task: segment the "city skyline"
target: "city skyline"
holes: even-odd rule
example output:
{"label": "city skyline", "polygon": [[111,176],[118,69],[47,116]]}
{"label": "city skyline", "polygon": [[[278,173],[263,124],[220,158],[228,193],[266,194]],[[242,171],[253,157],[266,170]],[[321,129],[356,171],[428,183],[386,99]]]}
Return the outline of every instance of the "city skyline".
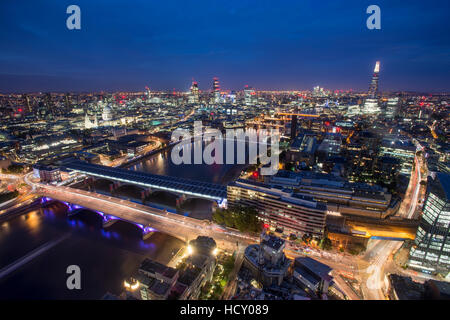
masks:
{"label": "city skyline", "polygon": [[233,316],[281,317],[283,311],[298,310],[309,300],[325,303],[352,300],[450,300],[450,43],[449,2],[394,1],[328,1],[262,0],[200,1],[97,0],[23,1],[4,0],[0,4],[0,283],[0,301],[61,300],[154,301],[150,306],[178,316],[218,318]]}
{"label": "city skyline", "polygon": [[67,2],[42,1],[38,4],[26,2],[19,4],[1,3],[3,16],[0,27],[8,32],[3,34],[4,47],[0,56],[0,89],[2,93],[19,92],[57,92],[140,91],[146,86],[158,91],[167,90],[188,91],[192,78],[198,81],[200,90],[210,89],[212,78],[218,76],[225,89],[240,90],[247,84],[260,90],[308,90],[317,85],[332,89],[366,91],[369,73],[375,61],[381,60],[381,76],[383,80],[380,91],[406,91],[439,92],[449,91],[449,31],[446,15],[448,3],[431,8],[419,1],[404,4],[381,1],[381,30],[367,30],[365,10],[370,3],[352,1],[345,8],[329,2],[322,4],[286,2],[273,7],[270,2],[262,2],[255,6],[250,2],[234,2],[228,5],[202,2],[195,6],[181,2],[159,4],[138,2],[132,8],[120,1],[98,2],[95,7],[85,1],[77,2],[81,9],[81,30],[69,30],[65,27]]}

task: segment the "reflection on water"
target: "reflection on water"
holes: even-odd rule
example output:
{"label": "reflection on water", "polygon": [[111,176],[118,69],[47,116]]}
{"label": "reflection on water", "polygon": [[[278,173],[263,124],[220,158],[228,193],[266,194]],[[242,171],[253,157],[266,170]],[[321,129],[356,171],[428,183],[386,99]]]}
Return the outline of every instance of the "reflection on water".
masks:
{"label": "reflection on water", "polygon": [[[247,165],[243,164],[219,164],[215,163],[210,165],[204,164],[174,164],[171,158],[171,150],[166,150],[143,160],[128,168],[137,171],[141,171],[154,174],[171,176],[220,184],[226,184],[239,176],[240,172]],[[193,163],[194,156],[193,155],[194,150],[193,143],[191,147],[191,163]],[[224,141],[223,158],[224,163],[226,159],[226,152],[225,143]],[[235,145],[234,150],[234,163],[236,163],[237,153],[237,148]],[[249,163],[247,147],[245,150],[246,158],[245,162]],[[203,150],[205,149],[203,143]]]}
{"label": "reflection on water", "polygon": [[[86,210],[80,210],[73,218],[68,218],[65,206],[58,204],[53,204],[48,207],[38,210],[32,210],[28,213],[0,224],[0,269],[15,263],[34,250],[63,236],[68,235],[66,239],[42,253],[16,270],[0,278],[0,299],[100,299],[106,291],[118,294],[122,291],[122,285],[124,278],[135,272],[141,261],[147,257],[154,259],[166,265],[184,242],[167,235],[156,233],[144,241],[141,237],[141,231],[138,227],[120,220],[108,229],[103,229],[101,217],[93,212]],[[82,290],[68,290],[66,286],[66,267],[73,264],[80,266],[82,274]]]}

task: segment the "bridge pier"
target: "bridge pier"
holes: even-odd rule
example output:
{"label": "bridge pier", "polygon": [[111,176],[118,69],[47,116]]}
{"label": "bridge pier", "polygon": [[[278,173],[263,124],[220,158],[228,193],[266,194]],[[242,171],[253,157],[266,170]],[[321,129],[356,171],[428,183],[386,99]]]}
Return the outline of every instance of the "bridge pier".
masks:
{"label": "bridge pier", "polygon": [[116,182],[112,183],[109,185],[110,189],[110,193],[112,194],[122,185],[121,182]]}
{"label": "bridge pier", "polygon": [[177,208],[181,207],[184,202],[185,202],[187,198],[186,199],[186,195],[183,194],[177,198],[176,201],[176,206]]}
{"label": "bridge pier", "polygon": [[71,217],[76,214],[76,211],[75,210],[80,208],[74,206],[74,205],[69,203],[68,206],[67,216],[70,217]]}
{"label": "bridge pier", "polygon": [[154,229],[149,226],[147,226],[142,229],[142,239],[145,240],[149,238],[155,231]]}
{"label": "bridge pier", "polygon": [[113,216],[104,214],[102,224],[103,228],[107,228],[113,225],[113,224],[119,219]]}

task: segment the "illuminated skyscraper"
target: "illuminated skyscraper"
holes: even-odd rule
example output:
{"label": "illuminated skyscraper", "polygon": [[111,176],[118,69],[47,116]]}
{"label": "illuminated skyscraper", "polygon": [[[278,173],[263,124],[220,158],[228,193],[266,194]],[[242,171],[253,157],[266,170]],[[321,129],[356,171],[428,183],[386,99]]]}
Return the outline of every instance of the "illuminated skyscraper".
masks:
{"label": "illuminated skyscraper", "polygon": [[414,269],[430,273],[437,272],[445,276],[449,274],[450,270],[450,175],[445,173],[438,172],[433,180],[429,182],[427,196],[413,246],[410,251],[409,266]]}
{"label": "illuminated skyscraper", "polygon": [[389,119],[395,118],[398,112],[399,98],[397,97],[393,97],[395,98],[389,98],[387,103],[385,115],[386,118],[391,118]]}
{"label": "illuminated skyscraper", "polygon": [[378,60],[375,65],[374,71],[371,82],[369,88],[368,94],[368,98],[365,101],[363,109],[363,113],[366,114],[370,115],[379,114],[380,112],[380,108],[378,102],[378,84],[380,63]]}
{"label": "illuminated skyscraper", "polygon": [[256,94],[255,90],[247,85],[246,85],[244,89],[244,96],[245,104],[248,106],[255,105],[256,103]]}
{"label": "illuminated skyscraper", "polygon": [[198,83],[195,81],[193,81],[190,90],[189,103],[199,103],[199,92]]}
{"label": "illuminated skyscraper", "polygon": [[150,100],[151,96],[151,92],[149,87],[147,86],[145,88],[146,90],[145,91],[146,101],[148,102]]}
{"label": "illuminated skyscraper", "polygon": [[213,79],[213,87],[214,103],[219,103],[220,101],[220,87],[219,82],[217,77],[216,77],[214,78]]}
{"label": "illuminated skyscraper", "polygon": [[369,88],[368,94],[370,98],[376,98],[378,93],[378,87],[379,73],[380,63],[381,62],[377,61],[376,62],[373,75]]}

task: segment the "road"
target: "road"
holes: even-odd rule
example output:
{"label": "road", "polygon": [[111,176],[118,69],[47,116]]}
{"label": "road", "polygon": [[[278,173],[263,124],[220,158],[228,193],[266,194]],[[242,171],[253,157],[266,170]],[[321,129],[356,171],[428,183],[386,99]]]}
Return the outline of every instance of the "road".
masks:
{"label": "road", "polygon": [[127,221],[138,223],[151,227],[159,231],[187,241],[195,238],[199,235],[213,237],[220,248],[234,250],[236,247],[236,243],[247,245],[256,242],[257,238],[219,227],[215,224],[180,215],[163,210],[139,204],[129,201],[88,191],[80,190],[64,186],[54,186],[33,182],[28,175],[26,181],[36,188],[38,194],[50,197],[54,199],[80,205],[80,206],[112,215]]}
{"label": "road", "polygon": [[[357,300],[361,299],[368,300],[385,300],[386,284],[386,273],[392,269],[391,264],[393,255],[403,243],[399,241],[371,240],[365,253],[364,256],[354,256],[341,253],[337,253],[315,250],[304,250],[307,248],[299,245],[300,249],[294,249],[290,246],[284,251],[289,258],[294,258],[298,256],[308,256],[333,268],[332,274],[336,286],[351,300]],[[348,282],[343,277],[353,279],[359,283],[362,292],[362,296],[354,290]]]}
{"label": "road", "polygon": [[422,177],[427,175],[426,161],[425,161],[423,155],[418,156],[416,155],[414,159],[415,163],[415,167],[411,175],[407,190],[405,196],[398,212],[398,216],[407,219],[413,219],[417,218],[419,200],[420,202],[421,197],[424,193],[425,186],[421,186]]}
{"label": "road", "polygon": [[38,197],[34,194],[28,194],[24,195],[21,195],[11,200],[6,203],[3,203],[0,207],[0,216],[6,212],[12,209],[14,209],[23,205],[28,204]]}
{"label": "road", "polygon": [[245,246],[243,246],[239,245],[237,250],[236,251],[235,263],[233,269],[230,273],[228,282],[226,287],[223,292],[221,300],[229,300],[234,294],[235,293],[237,284],[236,277],[238,273],[241,268],[244,258],[245,248]]}
{"label": "road", "polygon": [[386,272],[388,267],[392,261],[393,254],[399,249],[402,244],[400,241],[372,240],[373,241],[371,245],[366,251],[363,260],[367,262],[367,268],[363,268],[360,270],[361,280],[361,286],[365,300],[385,300],[387,291],[387,279]]}
{"label": "road", "polygon": [[[236,259],[235,267],[230,275],[230,282],[224,292],[224,297],[229,298],[235,290],[235,277],[243,259],[243,250],[248,244],[258,242],[257,238],[248,236],[207,222],[183,216],[118,198],[63,186],[55,186],[32,182],[30,174],[25,179],[34,189],[38,193],[56,199],[80,205],[84,207],[110,214],[126,220],[148,225],[161,232],[169,234],[187,241],[192,239],[199,235],[209,236],[215,239],[219,248],[234,251],[238,242],[239,246]],[[343,274],[354,278],[361,283],[361,289],[365,299],[375,300],[386,299],[386,272],[392,260],[393,253],[401,246],[401,242],[381,240],[372,240],[363,258],[339,253],[333,253],[316,250],[305,252],[294,247],[287,248],[286,253],[291,258],[296,256],[308,254],[319,261],[328,265],[335,270],[335,282],[342,291],[351,299],[359,299],[355,291],[339,276]]]}

